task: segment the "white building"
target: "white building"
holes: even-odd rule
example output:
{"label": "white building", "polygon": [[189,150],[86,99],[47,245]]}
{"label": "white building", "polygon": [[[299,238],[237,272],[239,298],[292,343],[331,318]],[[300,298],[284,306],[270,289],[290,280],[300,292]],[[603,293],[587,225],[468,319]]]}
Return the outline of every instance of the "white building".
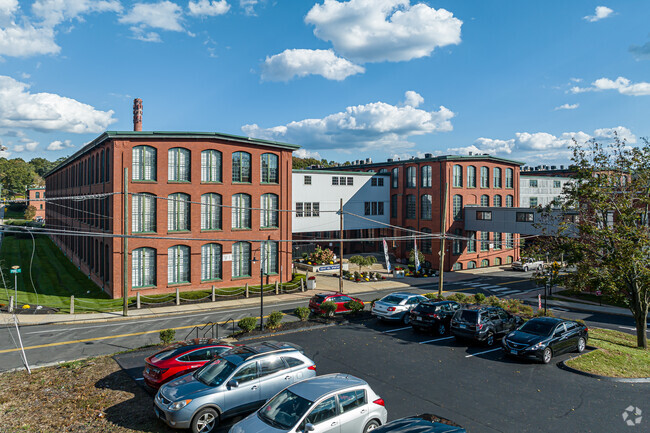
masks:
{"label": "white building", "polygon": [[530,207],[545,206],[561,195],[564,185],[572,180],[568,175],[540,174],[533,171],[521,171],[520,176],[520,207]]}

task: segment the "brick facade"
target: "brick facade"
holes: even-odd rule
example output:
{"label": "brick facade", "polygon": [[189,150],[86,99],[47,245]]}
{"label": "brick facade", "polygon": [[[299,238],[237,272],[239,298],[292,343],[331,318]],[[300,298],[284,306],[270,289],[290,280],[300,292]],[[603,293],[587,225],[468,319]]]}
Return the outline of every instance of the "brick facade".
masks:
{"label": "brick facade", "polygon": [[36,209],[36,211],[34,219],[42,218],[44,219],[46,215],[46,203],[44,199],[46,190],[44,186],[41,188],[31,188],[27,190],[28,206],[34,206]]}

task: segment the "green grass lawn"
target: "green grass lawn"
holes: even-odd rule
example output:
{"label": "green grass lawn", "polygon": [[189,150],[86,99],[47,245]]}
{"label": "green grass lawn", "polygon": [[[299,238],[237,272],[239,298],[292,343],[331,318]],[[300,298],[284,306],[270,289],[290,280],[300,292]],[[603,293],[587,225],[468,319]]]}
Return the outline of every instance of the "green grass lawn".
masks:
{"label": "green grass lawn", "polygon": [[628,306],[623,302],[621,300],[613,299],[609,296],[605,295],[598,296],[593,293],[585,292],[577,292],[570,290],[565,290],[554,293],[554,294],[570,297],[575,299],[578,301],[588,301],[604,305],[608,305],[615,306],[623,308],[628,308]]}
{"label": "green grass lawn", "polygon": [[7,219],[24,219],[25,206],[23,205],[11,205],[9,206],[5,206],[4,218]]}
{"label": "green grass lawn", "polygon": [[589,330],[589,345],[597,347],[599,349],[565,362],[568,366],[590,373],[604,376],[624,378],[633,378],[650,377],[650,350],[644,350],[636,347],[636,336],[616,331],[595,328]]}

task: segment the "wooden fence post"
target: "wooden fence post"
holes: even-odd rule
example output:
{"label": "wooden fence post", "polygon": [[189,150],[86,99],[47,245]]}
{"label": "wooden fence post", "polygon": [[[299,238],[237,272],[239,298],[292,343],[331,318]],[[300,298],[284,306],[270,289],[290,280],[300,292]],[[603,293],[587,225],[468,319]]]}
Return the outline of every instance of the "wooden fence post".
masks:
{"label": "wooden fence post", "polygon": [[245,285],[245,297],[248,298],[249,296],[249,286],[247,282]]}
{"label": "wooden fence post", "polygon": [[216,300],[216,292],[215,287],[216,286],[212,285],[212,289],[211,298],[212,302],[215,302]]}
{"label": "wooden fence post", "polygon": [[140,291],[136,292],[136,308],[139,309],[141,308],[141,304]]}
{"label": "wooden fence post", "polygon": [[176,288],[176,304],[177,306],[180,305],[180,299],[179,288]]}

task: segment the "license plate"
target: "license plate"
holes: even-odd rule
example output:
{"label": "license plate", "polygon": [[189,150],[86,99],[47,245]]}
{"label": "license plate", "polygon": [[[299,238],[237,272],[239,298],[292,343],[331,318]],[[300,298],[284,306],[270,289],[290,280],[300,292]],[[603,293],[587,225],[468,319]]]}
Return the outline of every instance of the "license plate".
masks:
{"label": "license plate", "polygon": [[416,317],[416,318],[418,321],[422,321],[423,320],[422,317],[418,317],[420,316]]}
{"label": "license plate", "polygon": [[467,329],[467,325],[461,324],[458,326],[462,329]]}
{"label": "license plate", "polygon": [[518,351],[514,349],[511,349],[511,354],[516,355],[518,354]]}

